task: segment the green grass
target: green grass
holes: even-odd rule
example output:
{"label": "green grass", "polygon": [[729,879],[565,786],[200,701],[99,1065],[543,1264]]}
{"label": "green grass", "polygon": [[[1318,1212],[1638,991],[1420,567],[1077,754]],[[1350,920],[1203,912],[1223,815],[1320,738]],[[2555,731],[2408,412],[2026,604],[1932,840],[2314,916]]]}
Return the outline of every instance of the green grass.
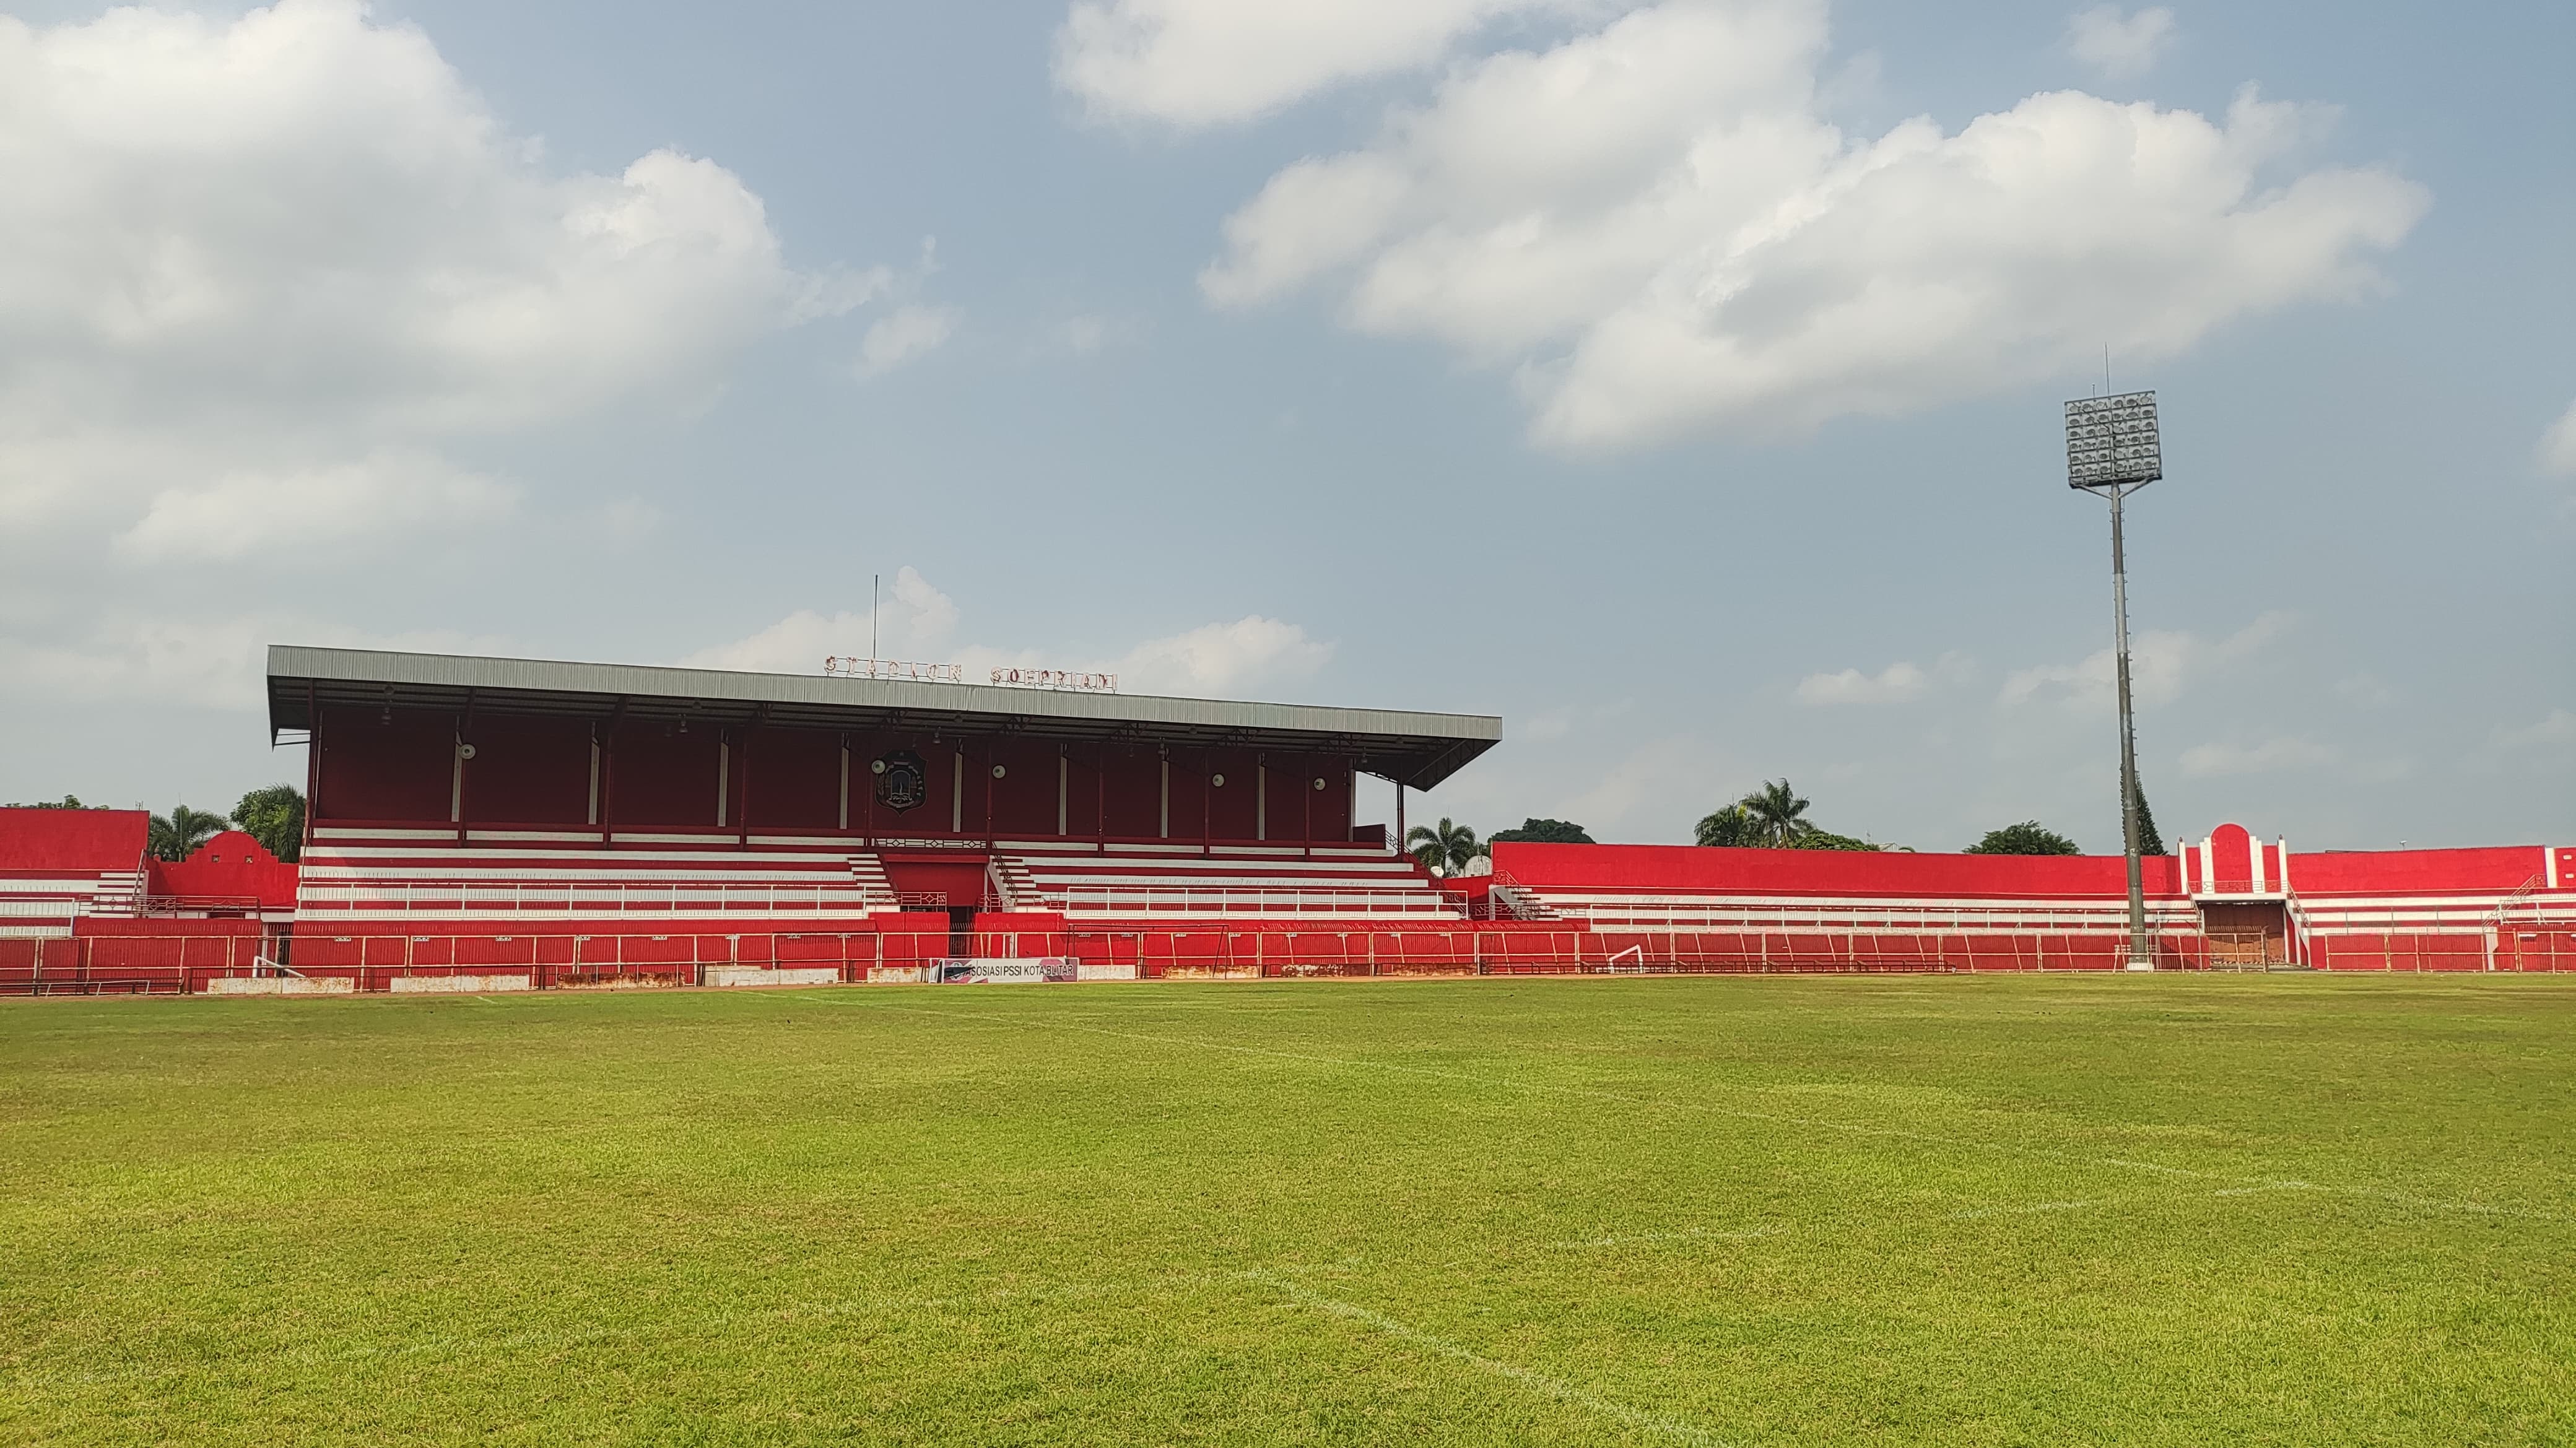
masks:
{"label": "green grass", "polygon": [[2576,981],[2478,979],[1927,977],[1390,983],[558,994],[481,999],[19,1001],[0,1005],[0,1442],[1341,1443],[2515,1443],[2576,1441]]}

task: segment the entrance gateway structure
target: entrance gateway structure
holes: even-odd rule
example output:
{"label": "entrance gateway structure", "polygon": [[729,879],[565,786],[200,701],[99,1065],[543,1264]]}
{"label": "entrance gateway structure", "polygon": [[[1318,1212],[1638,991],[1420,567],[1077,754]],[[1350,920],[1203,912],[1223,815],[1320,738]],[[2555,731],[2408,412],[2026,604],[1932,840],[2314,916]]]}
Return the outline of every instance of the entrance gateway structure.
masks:
{"label": "entrance gateway structure", "polygon": [[[765,674],[277,646],[267,668],[272,739],[306,742],[309,811],[300,869],[267,861],[240,835],[185,868],[142,861],[142,815],[0,809],[0,989],[485,990],[583,985],[1688,970],[2117,969],[2128,957],[2123,860],[1502,843],[1491,875],[1439,880],[1399,848],[1402,823],[1355,819],[1359,775],[1429,790],[1503,738],[1493,716],[1311,707],[883,679]],[[2496,970],[2576,969],[2576,846],[2298,855],[2230,824],[2145,865],[2144,889],[2157,965]]]}

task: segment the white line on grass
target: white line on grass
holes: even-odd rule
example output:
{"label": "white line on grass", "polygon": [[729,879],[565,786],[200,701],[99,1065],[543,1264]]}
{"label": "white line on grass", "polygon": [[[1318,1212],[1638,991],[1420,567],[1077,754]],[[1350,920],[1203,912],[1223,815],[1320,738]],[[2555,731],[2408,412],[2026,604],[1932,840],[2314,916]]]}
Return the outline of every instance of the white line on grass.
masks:
{"label": "white line on grass", "polygon": [[2084,1209],[2104,1205],[2098,1201],[2088,1199],[2040,1203],[2021,1206],[2003,1206],[1956,1211],[1948,1214],[1948,1220],[1962,1221],[2009,1215],[2021,1215]]}
{"label": "white line on grass", "polygon": [[1697,1427],[1594,1394],[1558,1379],[1482,1355],[1462,1344],[1421,1330],[1370,1309],[1320,1294],[1269,1272],[1243,1272],[1243,1279],[1267,1286],[1305,1305],[1339,1318],[1358,1322],[1394,1337],[1506,1379],[1551,1398],[1578,1406],[1634,1427],[1683,1441],[1727,1447],[1724,1440]]}
{"label": "white line on grass", "polygon": [[1690,1241],[1746,1241],[1785,1235],[1791,1228],[1775,1226],[1725,1231],[1703,1228],[1695,1228],[1664,1232],[1616,1235],[1546,1244],[1545,1250],[1577,1250]]}
{"label": "white line on grass", "polygon": [[[1647,1096],[1599,1088],[1524,1081],[1394,1063],[1347,1059],[1195,1038],[1151,1034],[1069,1022],[873,1002],[851,1002],[869,1009],[1032,1028],[1079,1032],[1151,1044],[1215,1051],[1355,1070],[1374,1070],[1535,1094],[1553,1094],[1904,1141],[2077,1165],[2115,1168],[2269,1189],[2278,1183],[2273,1180],[2117,1158],[2089,1157],[2065,1152],[1858,1123]],[[2426,1209],[2564,1223],[2566,1215],[2539,1210],[2419,1196],[2376,1187],[2306,1183],[2303,1188]]]}

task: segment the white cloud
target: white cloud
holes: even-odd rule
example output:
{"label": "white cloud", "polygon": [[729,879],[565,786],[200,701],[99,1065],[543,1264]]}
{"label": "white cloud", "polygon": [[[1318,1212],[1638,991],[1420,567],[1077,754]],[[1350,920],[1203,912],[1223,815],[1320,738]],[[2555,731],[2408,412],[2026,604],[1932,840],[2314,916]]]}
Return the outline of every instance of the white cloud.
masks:
{"label": "white cloud", "polygon": [[1674,736],[1645,742],[1598,774],[1591,786],[1565,800],[1552,816],[1580,822],[1598,839],[1624,839],[1660,842],[1689,842],[1691,826],[1704,814],[1742,795],[1741,771],[1705,740]]}
{"label": "white cloud", "polygon": [[1186,126],[1242,121],[1281,108],[1328,86],[1429,65],[1472,31],[1515,13],[1590,8],[1574,0],[1301,0],[1293,5],[1254,0],[1084,0],[1073,5],[1056,37],[1055,80],[1102,117],[1152,120]]}
{"label": "white cloud", "polygon": [[[897,280],[889,269],[804,271],[787,264],[759,197],[717,162],[661,149],[600,173],[550,164],[537,140],[512,132],[413,24],[376,18],[356,0],[286,0],[230,16],[136,7],[51,26],[0,16],[0,371],[0,692],[13,697],[155,697],[255,704],[256,640],[382,641],[258,601],[283,590],[310,591],[316,569],[368,567],[373,594],[399,597],[424,565],[406,545],[437,531],[489,531],[530,509],[521,484],[458,460],[462,445],[561,424],[619,402],[662,395],[679,411],[716,391],[729,357],[757,337],[881,297]],[[620,537],[650,526],[649,509],[611,503],[601,525]],[[292,572],[239,569],[242,560],[287,549]]]}
{"label": "white cloud", "polygon": [[879,609],[880,628],[890,623],[896,631],[885,636],[920,652],[944,646],[955,632],[960,616],[957,606],[949,596],[932,585],[909,564],[899,568],[889,591],[891,610]]}
{"label": "white cloud", "polygon": [[1269,687],[1309,677],[1331,659],[1332,645],[1311,639],[1301,626],[1253,614],[1229,623],[1210,624],[1173,636],[1148,641],[1131,650],[1118,665],[1122,688],[1143,692],[1225,695],[1259,687]]}
{"label": "white cloud", "polygon": [[[2169,703],[2212,671],[2256,655],[2290,628],[2291,615],[2275,611],[2264,613],[2246,627],[2222,639],[2210,640],[2186,631],[2148,631],[2132,635],[2131,674],[2133,700],[2143,708]],[[2039,666],[2013,671],[2005,681],[1997,701],[2006,706],[2046,703],[2089,712],[2110,710],[2116,703],[2116,654],[2107,647],[2072,665]]]}
{"label": "white cloud", "polygon": [[1083,315],[1072,319],[1065,324],[1063,333],[1066,347],[1078,356],[1096,354],[1105,344],[1109,335],[1109,326],[1103,317]]}
{"label": "white cloud", "polygon": [[[820,673],[826,658],[840,656],[866,657],[871,641],[872,615],[863,608],[826,614],[801,610],[745,638],[692,653],[677,661],[683,666],[788,673]],[[914,567],[900,567],[873,620],[878,657],[923,662],[957,662],[945,655],[959,621],[959,609],[951,597],[928,582]]]}
{"label": "white cloud", "polygon": [[2554,708],[2542,719],[2531,725],[2503,731],[2498,735],[2498,742],[2508,748],[2556,746],[2576,746],[2576,713],[2564,708]]}
{"label": "white cloud", "polygon": [[289,609],[159,615],[121,606],[43,640],[0,632],[0,673],[21,693],[53,704],[152,700],[231,709],[256,709],[263,698],[266,648],[272,642],[363,648],[495,654],[511,652],[510,642],[496,636],[439,629],[377,634]]}
{"label": "white cloud", "polygon": [[0,16],[0,178],[11,218],[0,230],[0,514],[31,532],[93,529],[135,560],[235,556],[262,537],[304,542],[408,531],[435,519],[500,517],[506,489],[436,457],[447,438],[539,427],[651,389],[705,389],[726,356],[759,334],[855,306],[889,286],[888,271],[803,273],[786,265],[759,198],[716,162],[659,149],[608,175],[549,168],[536,142],[510,133],[413,25],[375,21],[355,0],[287,0],[228,19],[132,7],[49,28]]}
{"label": "white cloud", "polygon": [[[1043,658],[1031,651],[952,643],[961,617],[957,603],[908,565],[899,570],[879,617],[880,657],[962,665],[966,683],[984,682],[995,667],[1047,667],[1116,673],[1123,692],[1229,696],[1290,684],[1312,676],[1331,659],[1333,645],[1312,639],[1301,626],[1257,615],[1145,641],[1115,657]],[[828,656],[866,654],[870,632],[870,616],[861,610],[829,614],[801,610],[745,638],[695,652],[678,661],[684,666],[818,674]]]}
{"label": "white cloud", "polygon": [[2545,471],[2555,476],[2576,477],[2576,402],[2572,404],[2544,434],[2539,449],[2540,464]]}
{"label": "white cloud", "polygon": [[1216,306],[1252,306],[1315,285],[1338,291],[1347,325],[1369,334],[1434,338],[1474,361],[1512,369],[1533,411],[1536,438],[1558,446],[1631,444],[1702,427],[1795,432],[1842,414],[1895,414],[2070,371],[2108,344],[2141,363],[2178,354],[2230,321],[2295,303],[2366,296],[2380,283],[2366,258],[2399,242],[2428,203],[2423,188],[2379,169],[2291,169],[2290,160],[2331,124],[2331,110],[2239,97],[2221,119],[2067,92],[2035,95],[1951,133],[1919,117],[1875,139],[1846,136],[1819,109],[1816,87],[1828,41],[1822,0],[1670,0],[1550,48],[1502,52],[1452,69],[1426,104],[1396,109],[1367,147],[1288,166],[1224,223],[1224,249],[1200,276]]}
{"label": "white cloud", "polygon": [[517,492],[484,476],[462,472],[426,454],[380,451],[356,462],[276,473],[233,472],[203,486],[166,490],[154,497],[142,519],[114,541],[119,552],[146,562],[179,559],[237,560],[266,549],[303,549],[398,531],[408,543],[424,534],[467,528],[507,516],[517,504]]}
{"label": "white cloud", "polygon": [[1896,703],[1921,696],[1930,681],[1925,671],[1908,662],[1897,662],[1873,676],[1850,667],[1834,673],[1816,673],[1803,678],[1794,691],[1799,702],[1812,705]]}
{"label": "white cloud", "polygon": [[2115,5],[2095,5],[2070,17],[2066,34],[2067,49],[2079,60],[2116,79],[2134,78],[2153,68],[2171,46],[2176,32],[2174,13],[2162,5],[2124,14]]}
{"label": "white cloud", "polygon": [[[686,655],[677,661],[681,666],[759,672],[814,674],[822,672],[826,658],[867,654],[870,618],[864,613],[837,612],[828,616],[802,609],[747,637]],[[902,649],[885,650],[879,652],[902,653]]]}
{"label": "white cloud", "polygon": [[901,307],[871,325],[864,336],[857,371],[862,378],[879,377],[936,350],[952,338],[961,316],[954,308],[914,304]]}
{"label": "white cloud", "polygon": [[2279,736],[2249,746],[2215,741],[2186,749],[2180,757],[2181,773],[2188,778],[2208,778],[2268,773],[2331,764],[2341,756],[2337,750],[2306,738]]}
{"label": "white cloud", "polygon": [[598,512],[598,526],[608,537],[622,541],[633,541],[652,534],[664,524],[665,516],[661,508],[646,500],[630,496],[613,500]]}

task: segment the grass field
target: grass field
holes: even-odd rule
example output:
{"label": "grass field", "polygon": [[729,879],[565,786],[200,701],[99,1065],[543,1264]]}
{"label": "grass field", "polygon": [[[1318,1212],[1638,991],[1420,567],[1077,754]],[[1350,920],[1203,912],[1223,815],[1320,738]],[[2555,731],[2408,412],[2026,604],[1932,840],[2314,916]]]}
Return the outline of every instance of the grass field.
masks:
{"label": "grass field", "polygon": [[463,999],[26,1001],[0,1004],[0,1442],[1347,1443],[2534,1443],[2576,1437],[2576,981],[2173,977],[1683,979],[574,994]]}

